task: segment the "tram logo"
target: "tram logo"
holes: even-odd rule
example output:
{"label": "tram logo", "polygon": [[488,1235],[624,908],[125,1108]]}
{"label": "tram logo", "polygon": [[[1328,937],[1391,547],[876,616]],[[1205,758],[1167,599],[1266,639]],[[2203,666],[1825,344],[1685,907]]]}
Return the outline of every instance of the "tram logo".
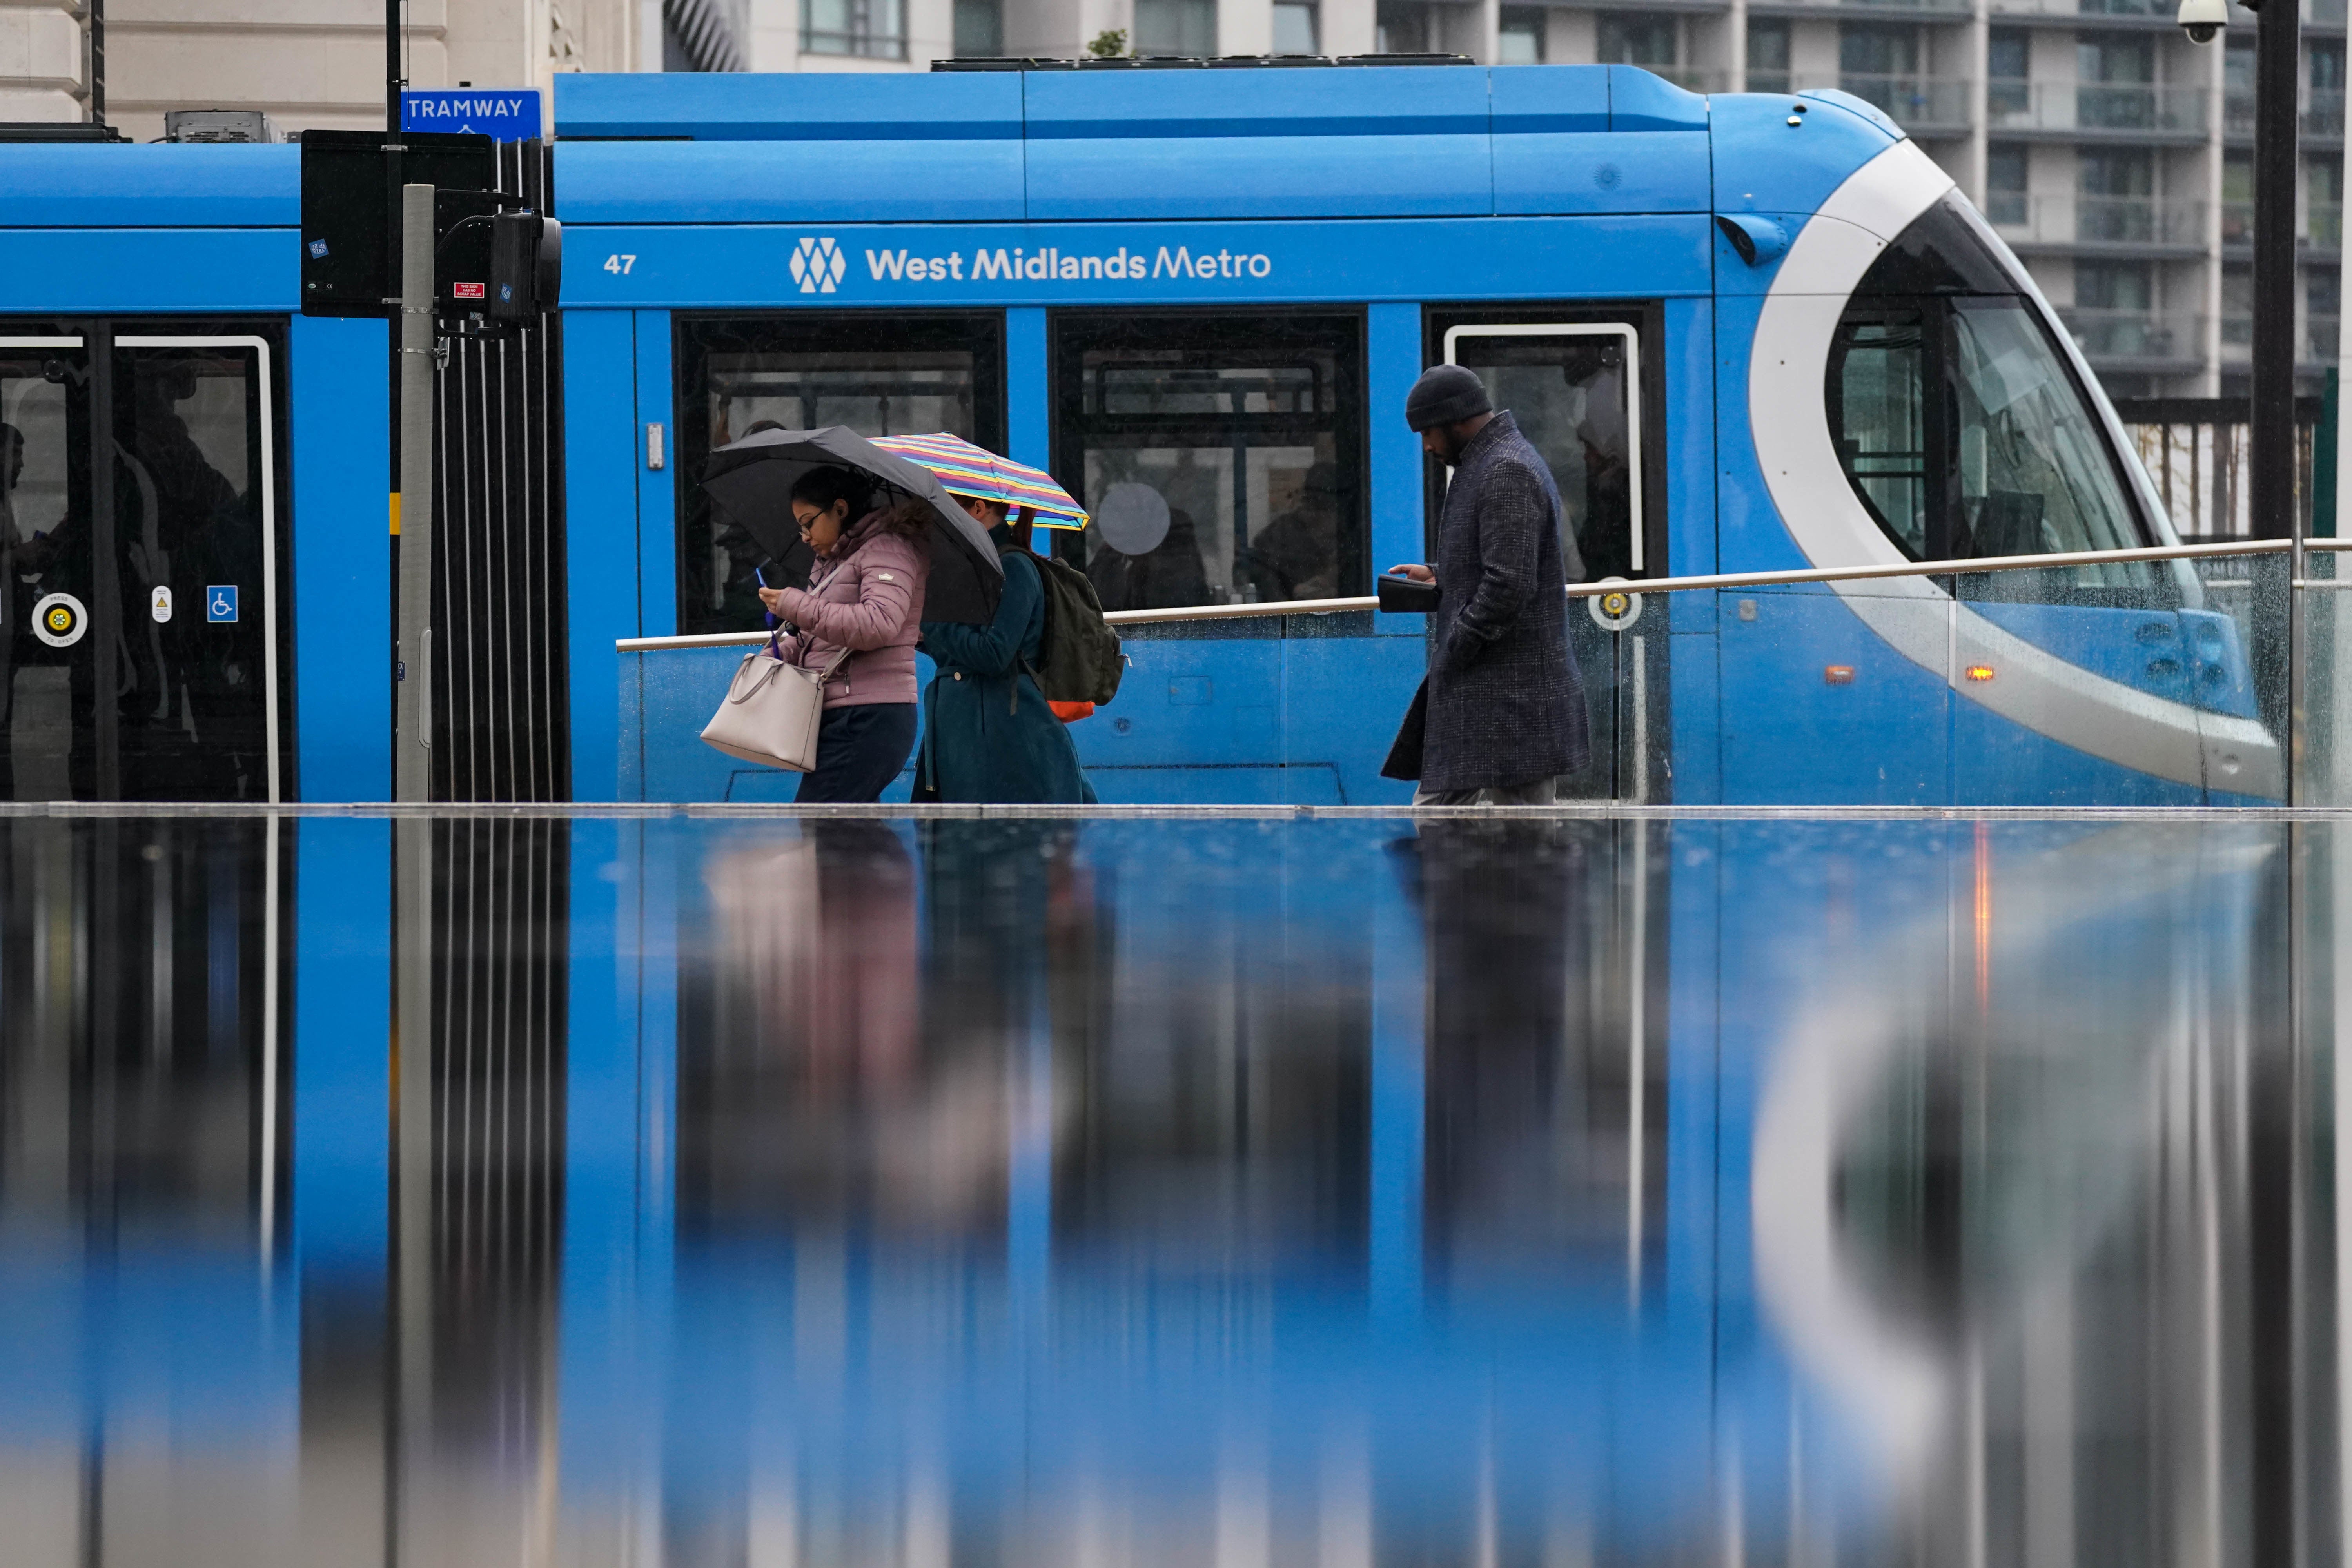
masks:
{"label": "tram logo", "polygon": [[801,237],[789,262],[790,273],[803,293],[834,293],[845,272],[845,258],[833,237]]}

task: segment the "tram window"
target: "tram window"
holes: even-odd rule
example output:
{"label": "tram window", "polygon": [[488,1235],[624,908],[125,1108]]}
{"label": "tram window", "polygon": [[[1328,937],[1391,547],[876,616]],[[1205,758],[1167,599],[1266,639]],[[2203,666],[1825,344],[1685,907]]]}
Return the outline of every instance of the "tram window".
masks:
{"label": "tram window", "polygon": [[1851,480],[1881,528],[1914,560],[1927,558],[1927,501],[1923,330],[1915,313],[1891,319],[1843,321],[1832,347],[1831,373],[1835,392],[1831,400],[1832,435]]}
{"label": "tram window", "polygon": [[2058,357],[2023,300],[1959,300],[1951,310],[1951,383],[1957,412],[1958,461],[1967,555],[1984,556],[2126,549],[2141,543],[2114,465]]}
{"label": "tram window", "polygon": [[[681,319],[677,462],[685,476],[697,475],[709,452],[771,422],[789,429],[843,425],[868,437],[945,431],[1000,450],[1003,440],[1002,317],[994,314],[868,316],[846,313],[751,319]],[[746,532],[715,517],[698,484],[679,486],[678,630],[687,635],[746,629],[761,624],[755,571],[766,554]]]}
{"label": "tram window", "polygon": [[[1982,221],[1962,205],[1948,199],[1924,215],[1871,267],[1843,315],[1832,345],[1825,392],[1832,436],[1853,489],[1887,535],[1912,559],[1965,559],[2134,548],[2153,537],[2126,487],[2126,470],[2048,324]],[[2063,588],[2143,590],[2158,584],[2162,572],[2143,563],[2108,563],[2069,570]],[[1970,592],[2046,594],[2057,584],[2032,582],[2033,573],[1981,575]]]}
{"label": "tram window", "polygon": [[1096,515],[1097,524],[1059,547],[1083,563],[1108,610],[1320,598],[1366,592],[1366,521],[1362,478],[1362,320],[1355,315],[1060,314],[1055,321],[1056,473]]}
{"label": "tram window", "polygon": [[1450,327],[1443,343],[1447,359],[1474,370],[1486,385],[1495,407],[1510,411],[1522,434],[1544,456],[1560,497],[1563,557],[1568,581],[1638,574],[1644,567],[1637,490],[1632,479],[1639,466],[1638,333],[1629,323],[1598,322],[1552,325],[1521,324]]}

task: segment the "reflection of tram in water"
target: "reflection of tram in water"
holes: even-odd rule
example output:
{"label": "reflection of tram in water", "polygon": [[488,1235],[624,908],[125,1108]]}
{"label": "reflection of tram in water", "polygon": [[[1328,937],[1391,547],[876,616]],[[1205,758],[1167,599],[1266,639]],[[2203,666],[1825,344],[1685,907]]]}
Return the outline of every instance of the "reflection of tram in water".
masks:
{"label": "reflection of tram in water", "polygon": [[[733,766],[691,740],[733,654],[709,647],[614,653],[615,640],[743,632],[757,624],[754,546],[715,522],[691,479],[708,451],[761,419],[887,433],[946,428],[1051,468],[1102,518],[1059,542],[1115,607],[1154,611],[1367,594],[1380,567],[1423,556],[1435,485],[1397,411],[1426,363],[1456,359],[1485,374],[1552,464],[1583,574],[1649,577],[2025,555],[2173,542],[2169,523],[2081,357],[2018,263],[1928,160],[1868,106],[1838,94],[1695,96],[1623,66],[1382,68],[959,71],[890,78],[566,77],[559,85],[554,190],[572,238],[557,425],[567,578],[508,590],[570,662],[556,721],[530,703],[553,683],[486,654],[482,722],[565,756],[576,797],[777,799],[789,780]],[[1996,574],[1654,595],[1624,630],[1571,616],[1602,742],[1580,794],[1663,801],[2191,803],[2276,795],[2281,775],[2246,641],[2273,636],[2263,614],[2220,615],[2189,565],[2110,563]],[[0,151],[18,200],[0,226],[0,259],[26,284],[5,323],[8,404],[24,405],[91,332],[260,334],[275,374],[247,416],[281,439],[283,536],[267,552],[248,476],[236,572],[248,607],[267,597],[257,563],[278,561],[277,710],[219,662],[180,705],[142,686],[118,718],[153,742],[279,717],[285,792],[334,799],[383,795],[392,671],[381,539],[381,323],[299,317],[294,148],[32,146]],[[1133,626],[1122,696],[1074,732],[1105,800],[1368,802],[1402,798],[1376,768],[1423,659],[1420,620],[1351,613]],[[121,554],[93,614],[115,630],[64,651],[73,694],[94,690],[103,649],[139,669],[145,568]],[[98,790],[99,717],[37,678],[26,712],[68,714],[76,792]],[[207,586],[174,568],[165,661]],[[88,485],[87,435],[39,482]],[[207,795],[252,788],[245,764],[182,787]],[[52,664],[20,616],[9,634],[27,667]],[[5,730],[41,779],[55,743]],[[499,536],[467,572],[518,569]],[[2255,563],[2253,603],[2275,599],[2273,563]],[[436,662],[436,723],[457,694]],[[118,543],[140,526],[124,493]]]}
{"label": "reflection of tram in water", "polygon": [[[1257,824],[929,825],[888,848],[872,823],[704,830],[702,886],[680,897],[679,1118],[671,1407],[730,1417],[671,1429],[664,1485],[699,1533],[887,1531],[928,1508],[963,1561],[2040,1562],[2063,1541],[2189,1542],[2236,1531],[2184,1478],[2243,1463],[2245,1433],[2229,1406],[2246,1324],[2229,1295],[2260,1232],[2235,1195],[2250,1154],[2236,1121],[2251,1031],[2284,976],[2249,925],[2280,898],[2274,830],[1870,823],[1444,824],[1398,845],[1388,827],[1337,822],[1268,837]],[[900,963],[795,989],[794,969],[903,926]],[[795,859],[829,867],[834,892],[780,913],[744,898]],[[914,911],[973,856],[1022,867],[971,906]],[[839,1004],[859,987],[924,998],[863,1036]],[[858,882],[877,854],[895,878]]]}
{"label": "reflection of tram in water", "polygon": [[[1970,1533],[2030,1521],[2040,1562],[2072,1526],[2123,1541],[2197,1539],[2211,1479],[2237,1474],[2248,1447],[2231,1395],[2247,1346],[2244,1072],[2285,974],[2278,930],[2282,826],[1720,822],[1438,823],[1411,842],[1390,822],[464,822],[436,825],[452,896],[434,921],[442,1012],[415,1099],[387,1118],[387,825],[325,817],[286,825],[19,820],[7,832],[0,1074],[21,1114],[0,1125],[0,1291],[19,1351],[0,1372],[5,1521],[62,1526],[101,1479],[110,1517],[173,1518],[189,1550],[300,1511],[371,1542],[394,1525],[430,1560],[485,1561],[559,1531],[568,1563],[656,1517],[669,1562],[1533,1562],[1820,1561],[1962,1561]],[[570,860],[570,921],[524,889]],[[89,1561],[135,1559],[127,1528]]]}
{"label": "reflection of tram in water", "polygon": [[[892,432],[942,424],[1052,469],[1103,519],[1054,546],[1087,570],[1111,609],[1160,610],[1367,594],[1379,567],[1420,557],[1437,490],[1398,414],[1412,376],[1439,359],[1477,368],[1552,465],[1580,574],[1636,578],[2092,552],[2177,542],[2081,355],[2014,258],[1936,167],[1873,109],[1840,94],[1695,97],[1627,67],[1403,68],[1329,70],[961,71],[877,84],[567,80],[558,114],[565,201],[574,248],[567,329],[600,352],[571,361],[572,450],[608,449],[648,425],[676,429],[674,468],[573,498],[572,536],[639,550],[636,636],[708,635],[751,626],[755,548],[716,521],[690,481],[701,455],[759,419]],[[2116,563],[1653,597],[1625,630],[1571,616],[1602,742],[1578,794],[1677,801],[2180,803],[2275,795],[2279,755],[2256,710],[2242,634],[2186,565]],[[1347,614],[1132,626],[1133,676],[1119,700],[1074,732],[1105,800],[1359,802],[1396,798],[1376,767],[1423,659],[1418,620]],[[768,781],[678,746],[675,693],[723,669],[720,649],[625,653],[624,794],[763,799]]]}

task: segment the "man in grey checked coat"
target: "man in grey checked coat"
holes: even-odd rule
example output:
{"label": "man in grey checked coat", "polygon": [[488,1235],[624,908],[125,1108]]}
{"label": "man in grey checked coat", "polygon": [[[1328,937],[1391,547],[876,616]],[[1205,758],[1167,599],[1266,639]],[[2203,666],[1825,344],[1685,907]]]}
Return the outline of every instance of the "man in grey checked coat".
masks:
{"label": "man in grey checked coat", "polygon": [[1435,563],[1391,568],[1438,587],[1428,670],[1382,772],[1388,776],[1417,780],[1415,805],[1551,804],[1556,776],[1584,767],[1590,753],[1588,714],[1578,672],[1568,652],[1559,499],[1547,464],[1517,429],[1510,411],[1495,412],[1480,379],[1466,368],[1447,364],[1426,371],[1408,395],[1405,416],[1429,453],[1455,468],[1441,513]]}

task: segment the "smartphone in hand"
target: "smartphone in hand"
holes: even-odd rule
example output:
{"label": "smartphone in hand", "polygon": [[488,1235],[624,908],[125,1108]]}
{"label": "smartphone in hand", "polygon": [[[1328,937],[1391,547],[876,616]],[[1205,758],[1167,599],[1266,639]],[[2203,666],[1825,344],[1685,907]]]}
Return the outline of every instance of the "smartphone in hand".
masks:
{"label": "smartphone in hand", "polygon": [[[772,586],[767,580],[764,570],[764,563],[755,563],[754,570],[755,580],[760,587],[763,589]],[[763,620],[766,628],[772,630],[780,625],[779,618],[772,612],[765,612],[763,606]]]}

